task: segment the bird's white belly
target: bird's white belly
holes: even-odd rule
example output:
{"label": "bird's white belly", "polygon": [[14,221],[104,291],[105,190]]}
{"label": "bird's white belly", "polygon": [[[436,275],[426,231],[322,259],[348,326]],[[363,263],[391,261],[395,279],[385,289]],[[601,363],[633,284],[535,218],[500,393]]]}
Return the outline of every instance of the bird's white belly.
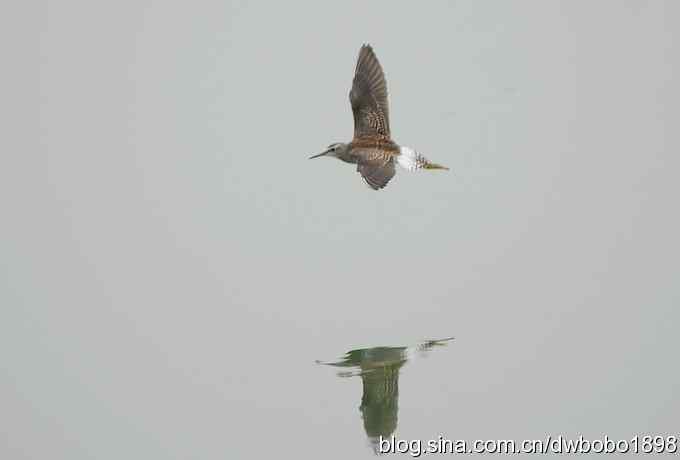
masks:
{"label": "bird's white belly", "polygon": [[404,146],[400,146],[400,152],[397,157],[397,161],[400,166],[405,169],[409,171],[415,171],[423,168],[427,165],[428,161],[421,155],[414,150],[408,147]]}

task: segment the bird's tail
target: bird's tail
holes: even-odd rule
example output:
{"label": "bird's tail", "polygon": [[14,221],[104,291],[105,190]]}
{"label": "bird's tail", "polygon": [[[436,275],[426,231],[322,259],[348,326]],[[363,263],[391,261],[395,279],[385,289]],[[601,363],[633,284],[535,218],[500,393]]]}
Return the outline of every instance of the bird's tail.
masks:
{"label": "bird's tail", "polygon": [[449,170],[449,168],[445,166],[431,162],[426,158],[411,148],[405,147],[400,147],[400,152],[397,156],[397,163],[403,168],[410,171],[414,171],[422,169],[443,170]]}
{"label": "bird's tail", "polygon": [[425,169],[434,169],[449,170],[449,168],[445,166],[439,164],[428,162],[422,167]]}

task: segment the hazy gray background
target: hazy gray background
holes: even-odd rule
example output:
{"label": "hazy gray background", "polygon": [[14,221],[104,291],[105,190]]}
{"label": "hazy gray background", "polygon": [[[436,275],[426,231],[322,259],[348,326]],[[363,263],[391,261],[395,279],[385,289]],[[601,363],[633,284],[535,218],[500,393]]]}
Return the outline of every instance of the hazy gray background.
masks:
{"label": "hazy gray background", "polygon": [[[400,383],[399,437],[408,438],[531,438],[554,434],[627,437],[640,433],[678,434],[680,430],[679,309],[680,92],[678,88],[680,3],[672,1],[522,2],[323,2],[62,2],[25,5],[4,18],[5,76],[0,191],[2,222],[0,229],[0,456],[7,459],[322,458],[370,457],[360,416],[361,381],[338,378],[314,359],[334,359],[353,347],[412,344],[424,338],[457,337],[451,345],[404,367]],[[331,142],[350,140],[353,124],[347,96],[358,50],[362,42],[372,43],[387,73],[394,138],[449,166],[455,173],[398,174],[383,192],[370,191],[352,167],[332,159],[306,160]]]}

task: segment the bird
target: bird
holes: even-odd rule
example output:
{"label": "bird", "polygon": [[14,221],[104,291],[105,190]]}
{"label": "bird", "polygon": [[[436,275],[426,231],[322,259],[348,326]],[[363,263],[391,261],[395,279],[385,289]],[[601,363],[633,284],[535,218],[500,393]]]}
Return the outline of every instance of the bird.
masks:
{"label": "bird", "polygon": [[322,152],[311,156],[310,159],[321,157],[333,157],[348,163],[357,164],[357,170],[369,187],[375,190],[383,189],[394,176],[396,172],[396,165],[410,171],[425,169],[434,170],[448,170],[449,168],[432,162],[412,148],[399,145],[392,140],[389,124],[388,94],[386,81],[382,67],[370,44],[364,44],[359,52],[352,85],[349,95],[354,121],[354,137],[350,143],[332,143]]}
{"label": "bird", "polygon": [[341,361],[331,362],[317,361],[318,364],[327,365],[351,370],[344,370],[338,373],[338,377],[353,377],[360,376],[363,384],[363,393],[359,409],[362,415],[365,431],[374,453],[378,453],[378,443],[381,437],[387,440],[396,430],[398,421],[399,377],[401,368],[410,360],[419,356],[424,356],[436,347],[446,346],[454,337],[444,339],[427,341],[413,346],[381,346],[369,348],[351,350],[345,354]]}

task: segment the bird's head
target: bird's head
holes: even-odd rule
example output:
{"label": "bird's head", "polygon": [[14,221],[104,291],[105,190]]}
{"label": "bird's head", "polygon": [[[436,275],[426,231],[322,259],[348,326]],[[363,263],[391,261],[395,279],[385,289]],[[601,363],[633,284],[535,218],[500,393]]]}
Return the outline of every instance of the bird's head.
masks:
{"label": "bird's head", "polygon": [[337,157],[344,152],[347,148],[347,144],[341,143],[333,143],[328,146],[326,150],[318,154],[311,156],[310,159],[317,158],[322,156]]}

